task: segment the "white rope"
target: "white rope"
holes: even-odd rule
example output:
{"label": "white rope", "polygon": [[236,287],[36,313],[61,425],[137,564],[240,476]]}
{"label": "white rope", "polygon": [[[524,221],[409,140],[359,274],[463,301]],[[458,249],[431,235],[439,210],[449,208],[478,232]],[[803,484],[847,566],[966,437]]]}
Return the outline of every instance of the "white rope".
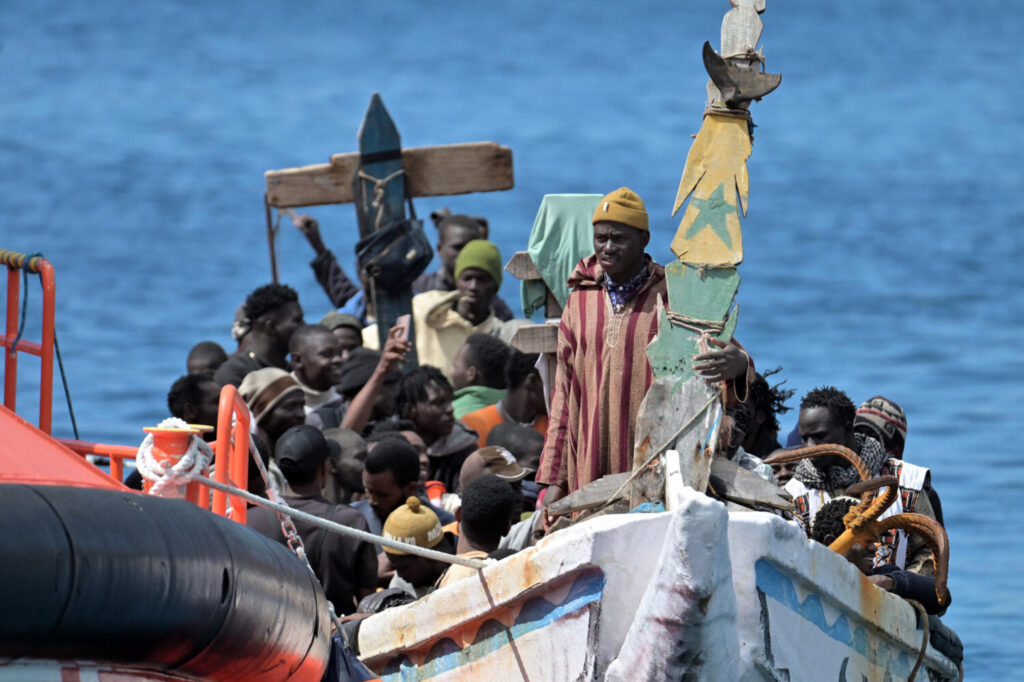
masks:
{"label": "white rope", "polygon": [[[173,465],[167,460],[158,461],[153,454],[153,433],[148,433],[140,445],[136,457],[136,466],[141,476],[153,482],[149,494],[160,497],[184,497],[184,488],[195,477],[208,470],[209,464],[213,457],[212,450],[202,439],[194,436],[187,452]],[[186,429],[190,426],[181,419],[170,417],[160,423],[157,428],[175,428]]]}
{"label": "white rope", "polygon": [[363,541],[377,544],[411,554],[451,564],[457,564],[478,570],[483,568],[490,563],[457,556],[438,551],[384,538],[370,533],[336,523],[266,499],[245,491],[202,476],[196,476],[195,480],[211,487],[242,498],[256,505],[305,521],[323,529]]}

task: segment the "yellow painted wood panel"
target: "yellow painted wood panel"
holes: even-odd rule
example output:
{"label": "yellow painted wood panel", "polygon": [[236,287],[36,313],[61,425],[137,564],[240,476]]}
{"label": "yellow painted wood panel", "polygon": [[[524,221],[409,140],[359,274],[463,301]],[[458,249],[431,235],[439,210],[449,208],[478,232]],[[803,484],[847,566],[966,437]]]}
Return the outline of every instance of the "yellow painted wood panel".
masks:
{"label": "yellow painted wood panel", "polygon": [[745,214],[749,188],[746,160],[752,152],[747,121],[743,118],[708,113],[690,150],[673,209],[673,215],[690,199],[671,245],[672,252],[682,260],[689,263],[715,265],[737,265],[743,260],[740,214]]}

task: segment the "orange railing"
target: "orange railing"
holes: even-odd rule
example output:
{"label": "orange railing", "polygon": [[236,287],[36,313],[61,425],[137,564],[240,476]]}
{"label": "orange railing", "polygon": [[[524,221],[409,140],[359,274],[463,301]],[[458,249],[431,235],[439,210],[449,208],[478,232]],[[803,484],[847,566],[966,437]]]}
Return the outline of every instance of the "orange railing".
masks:
{"label": "orange railing", "polygon": [[138,447],[98,443],[72,439],[56,438],[56,440],[76,453],[83,456],[92,455],[110,458],[109,473],[111,478],[120,483],[124,481],[124,459],[135,459]]}
{"label": "orange railing", "polygon": [[[250,413],[248,407],[239,395],[236,388],[229,384],[221,389],[218,412],[217,437],[214,452],[217,464],[215,468],[214,480],[233,485],[238,488],[247,489],[249,460],[250,426]],[[231,496],[232,514],[227,512],[227,494],[214,489],[212,503],[212,512],[245,524],[247,517],[246,501],[239,497]]]}
{"label": "orange railing", "polygon": [[[217,438],[213,446],[216,464],[213,478],[217,481],[247,490],[249,466],[250,412],[234,386],[228,385],[221,389],[218,413]],[[110,458],[110,477],[121,483],[124,477],[124,460],[137,458],[137,447],[58,438],[58,441],[79,455],[95,455]],[[187,499],[217,514],[245,524],[247,519],[247,509],[245,500],[216,490],[212,491],[212,503],[207,487],[201,485],[197,487],[191,486]],[[230,513],[228,507],[228,497],[231,501]]]}
{"label": "orange railing", "polygon": [[[6,333],[0,339],[0,345],[4,350],[4,407],[16,412],[18,355],[21,351],[41,358],[39,429],[50,436],[52,429],[53,366],[55,343],[55,288],[53,267],[45,258],[0,249],[0,264],[8,267],[8,279],[6,303]],[[216,442],[214,448],[216,463],[214,479],[246,490],[248,481],[250,412],[233,385],[223,387],[220,396]],[[21,308],[21,277],[24,272],[39,274],[42,282],[43,302],[41,341],[37,343],[18,338]],[[136,459],[137,447],[107,444],[72,439],[58,438],[61,443],[79,455],[94,455],[110,458],[110,477],[120,483],[124,477],[124,459]],[[188,496],[198,505],[243,524],[247,521],[246,504],[243,499],[215,490],[211,497],[204,485]],[[228,497],[231,497],[231,512],[228,511]]]}
{"label": "orange railing", "polygon": [[[39,419],[38,428],[47,434],[51,434],[52,422],[52,398],[54,345],[55,285],[52,265],[44,258],[0,249],[0,263],[8,267],[8,277],[6,307],[6,332],[0,344],[4,349],[4,406],[16,412],[18,353],[23,352],[40,357],[41,363]],[[11,352],[18,334],[20,309],[20,276],[22,271],[39,274],[42,282],[43,305],[41,343],[36,343],[20,338]]]}

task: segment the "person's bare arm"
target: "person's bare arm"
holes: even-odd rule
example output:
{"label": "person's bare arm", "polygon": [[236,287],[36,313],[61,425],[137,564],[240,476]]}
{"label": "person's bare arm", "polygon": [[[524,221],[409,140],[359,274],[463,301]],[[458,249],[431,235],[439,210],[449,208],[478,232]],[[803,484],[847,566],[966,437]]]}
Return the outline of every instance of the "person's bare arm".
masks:
{"label": "person's bare arm", "polygon": [[358,433],[362,433],[372,412],[373,405],[387,375],[406,359],[406,354],[411,348],[411,342],[399,338],[402,328],[397,326],[390,329],[387,341],[378,364],[369,380],[353,399],[341,423],[341,427],[350,429]]}
{"label": "person's bare arm", "polygon": [[298,215],[289,210],[288,214],[296,228],[303,234],[318,256],[328,251],[327,250],[320,234],[318,223],[315,219],[307,215]]}

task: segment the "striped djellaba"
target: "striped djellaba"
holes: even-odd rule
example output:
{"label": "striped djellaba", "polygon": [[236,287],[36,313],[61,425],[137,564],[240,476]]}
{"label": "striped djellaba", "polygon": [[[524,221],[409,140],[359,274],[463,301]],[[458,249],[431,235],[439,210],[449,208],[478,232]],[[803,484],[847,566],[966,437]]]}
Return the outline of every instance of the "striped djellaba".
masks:
{"label": "striped djellaba", "polygon": [[[636,417],[653,377],[646,347],[657,334],[656,305],[659,297],[667,304],[667,290],[664,268],[648,258],[649,279],[618,313],[614,312],[608,293],[600,284],[603,274],[595,254],[579,262],[569,281],[571,292],[560,322],[557,355],[557,366],[548,433],[536,480],[540,484],[557,485],[570,493],[606,475],[631,471]],[[745,377],[735,384],[745,396],[747,383],[753,376],[752,362]],[[727,390],[727,399],[735,399],[734,390]]]}

